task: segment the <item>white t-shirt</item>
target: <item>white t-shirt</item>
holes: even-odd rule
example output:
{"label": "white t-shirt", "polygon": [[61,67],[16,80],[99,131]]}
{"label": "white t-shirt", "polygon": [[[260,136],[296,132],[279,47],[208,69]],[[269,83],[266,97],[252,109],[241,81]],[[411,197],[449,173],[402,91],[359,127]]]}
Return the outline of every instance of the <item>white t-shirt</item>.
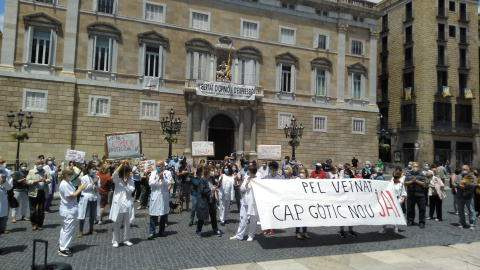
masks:
{"label": "white t-shirt", "polygon": [[71,196],[73,196],[76,191],[76,190],[72,183],[68,181],[61,181],[59,189],[59,193],[61,201],[61,204],[59,210],[60,215],[64,217],[71,218],[75,218],[77,215],[78,208],[77,207],[77,200],[75,197],[72,201],[66,197]]}

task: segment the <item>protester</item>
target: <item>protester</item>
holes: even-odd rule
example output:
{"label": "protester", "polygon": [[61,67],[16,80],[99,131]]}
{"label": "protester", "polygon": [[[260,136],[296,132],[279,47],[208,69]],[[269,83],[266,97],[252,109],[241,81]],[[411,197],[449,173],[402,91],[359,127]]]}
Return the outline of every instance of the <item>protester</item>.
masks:
{"label": "protester", "polygon": [[[113,227],[114,228],[112,243],[114,248],[119,247],[119,242],[123,242],[124,245],[129,246],[134,245],[130,241],[130,223],[134,218],[133,198],[131,195],[134,190],[134,184],[132,179],[128,176],[132,171],[125,159],[116,169],[113,175],[113,182],[115,185],[115,189],[112,202],[112,205],[109,218],[114,222]],[[121,229],[123,224],[123,230]]]}
{"label": "protester", "polygon": [[451,174],[451,169],[450,162],[448,159],[445,164],[445,168],[447,173],[450,174]]}
{"label": "protester", "polygon": [[[78,188],[80,186],[81,182],[81,177],[83,177],[83,172],[84,164],[81,162],[77,162],[73,161],[72,164],[72,169],[73,169],[75,173],[75,177],[74,178],[71,182],[75,188]],[[77,203],[80,199],[80,197],[77,197]]]}
{"label": "protester", "polygon": [[[311,239],[307,232],[307,227],[302,227],[303,238],[302,235],[300,233],[300,227],[296,227],[295,235],[298,240],[307,239]],[[307,174],[308,176],[308,171],[307,169],[302,167],[303,168],[299,168],[299,172],[298,170],[299,176],[295,179],[306,179]]]}
{"label": "protester", "polygon": [[[268,165],[269,169],[269,173],[265,179],[282,179],[282,176],[277,174],[278,167],[278,163],[275,161],[271,161]],[[270,234],[271,236],[275,236],[274,230],[272,229],[266,229],[268,230],[263,230],[261,234],[259,235],[263,236],[267,234]]]}
{"label": "protester", "polygon": [[444,184],[446,180],[446,170],[442,161],[437,168],[436,167],[438,174],[438,176],[442,181]]}
{"label": "protester", "polygon": [[323,172],[324,170],[326,174],[327,173],[330,171],[330,166],[332,165],[332,161],[331,159],[327,159],[324,163],[321,164]]}
{"label": "protester", "polygon": [[43,230],[44,214],[44,209],[45,201],[48,196],[48,191],[44,190],[48,188],[48,185],[52,179],[48,171],[44,170],[44,161],[41,159],[37,159],[36,168],[30,170],[26,180],[29,187],[29,191],[30,215],[31,213],[30,219],[32,226],[32,230]]}
{"label": "protester", "polygon": [[93,153],[92,157],[92,161],[91,159],[87,164],[87,166],[95,165],[93,164],[96,163],[97,160],[98,162],[98,154],[94,153]]}
{"label": "protester", "polygon": [[457,176],[452,186],[458,190],[456,195],[458,204],[459,218],[459,224],[458,228],[462,229],[467,226],[464,213],[464,207],[466,206],[468,211],[469,219],[469,226],[471,231],[475,231],[476,219],[474,209],[473,194],[475,193],[475,189],[477,185],[477,178],[470,173],[469,165],[463,165],[461,175]]}
{"label": "protester", "polygon": [[149,185],[149,178],[151,174],[151,172],[148,172],[144,171],[143,173],[142,171],[140,175],[141,179],[140,187],[141,189],[140,202],[140,206],[138,206],[138,210],[142,209],[146,209],[148,205],[148,201],[151,191],[151,189]]}
{"label": "protester", "polygon": [[370,161],[366,161],[365,163],[365,167],[362,171],[362,175],[361,175],[363,179],[371,179],[371,177],[373,173],[373,171],[371,167],[371,163]]}
{"label": "protester", "polygon": [[[401,171],[396,170],[393,174],[394,193],[396,197],[395,198],[399,201],[400,205],[403,205],[405,201],[407,195],[406,193],[404,184],[399,180],[402,176],[402,175]],[[379,232],[379,234],[385,234],[387,231],[387,225],[383,225],[383,227]],[[399,234],[398,224],[394,224],[394,234]]]}
{"label": "protester", "polygon": [[429,217],[426,219],[434,219],[433,215],[435,211],[437,215],[435,221],[443,221],[442,216],[442,201],[446,196],[444,190],[444,184],[442,180],[437,176],[434,175],[437,174],[437,169],[432,169],[434,173],[426,172],[425,175],[428,180],[429,184],[429,188],[428,193],[430,202],[430,206]]}
{"label": "protester", "polygon": [[55,166],[53,162],[53,158],[49,157],[48,156],[44,169],[49,172],[52,178],[52,180],[48,186],[48,197],[46,201],[45,200],[44,211],[46,213],[50,213],[51,211],[50,207],[51,207],[54,196],[54,194],[56,190],[58,176],[58,172],[61,171],[61,165]]}
{"label": "protester", "polygon": [[459,177],[461,178],[461,172],[462,172],[461,168],[456,168],[454,171],[454,175],[453,173],[450,177],[450,186],[454,201],[453,202],[453,207],[455,215],[458,215],[458,200],[456,195],[457,193],[457,188],[455,188],[454,189],[453,184],[458,176]]}
{"label": "protester", "polygon": [[232,168],[234,180],[235,202],[236,200],[237,208],[237,209],[240,213],[241,206],[241,202],[242,194],[240,190],[240,187],[242,183],[242,178],[240,174],[239,173],[239,169],[237,165],[238,164],[232,163]]}
{"label": "protester", "polygon": [[228,164],[223,167],[223,173],[219,180],[218,188],[219,192],[218,191],[219,203],[219,217],[221,226],[225,226],[230,208],[230,203],[234,198],[235,192],[234,188],[235,180],[233,174],[232,167]]}
{"label": "protester", "polygon": [[371,176],[371,179],[376,180],[385,180],[383,176],[382,169],[381,167],[376,167],[374,170],[375,173]]}
{"label": "protester", "polygon": [[255,176],[257,172],[256,166],[249,166],[248,169],[247,176],[243,183],[242,182],[241,190],[244,195],[242,199],[242,204],[240,212],[240,220],[236,235],[231,237],[230,236],[230,240],[243,240],[244,235],[249,220],[249,232],[247,241],[250,242],[254,240],[254,235],[258,219],[258,213],[252,187],[252,180],[259,180]]}
{"label": "protester", "polygon": [[77,197],[87,186],[87,184],[83,184],[76,190],[70,181],[70,180],[75,178],[75,172],[71,168],[67,168],[62,171],[62,180],[59,186],[60,205],[59,209],[59,213],[62,218],[62,227],[60,231],[59,244],[59,250],[58,252],[60,256],[69,257],[73,255],[69,247],[74,231],[75,219],[78,214],[77,201]]}
{"label": "protester", "polygon": [[94,235],[98,234],[93,228],[95,219],[97,215],[100,211],[100,195],[98,191],[100,187],[100,179],[98,175],[96,175],[97,169],[93,164],[88,165],[85,171],[85,175],[81,178],[81,185],[88,184],[81,193],[80,200],[78,206],[79,232],[77,236],[80,239],[83,235],[83,230],[86,216],[89,216],[89,234]]}
{"label": "protester", "polygon": [[339,179],[339,176],[337,172],[337,168],[334,166],[330,166],[329,171],[325,174],[327,174],[327,178],[330,179]]}
{"label": "protester", "polygon": [[290,162],[290,158],[289,156],[285,156],[285,160],[284,161],[281,165],[282,174],[283,176],[283,171],[284,167],[288,165],[288,166],[292,166],[292,164]]}
{"label": "protester", "polygon": [[282,179],[289,180],[294,178],[293,174],[293,170],[291,166],[289,165],[287,165],[283,167],[283,175]]}
{"label": "protester", "polygon": [[260,174],[259,178],[261,179],[266,178],[267,174],[268,176],[269,171],[267,163],[267,161],[263,161],[262,164],[262,168],[261,166],[259,170],[258,168],[258,173],[260,173]]}
{"label": "protester", "polygon": [[194,169],[192,165],[188,163],[185,156],[181,156],[183,157],[180,160],[180,165],[178,169],[177,174],[179,176],[180,182],[181,194],[183,198],[184,199],[180,201],[180,203],[183,207],[183,201],[187,202],[186,203],[186,211],[190,213],[190,209],[189,207],[190,203],[191,187],[191,181],[193,178],[194,173]]}
{"label": "protester", "polygon": [[26,184],[26,180],[28,173],[27,167],[27,163],[23,162],[20,165],[20,171],[15,172],[13,179],[13,187],[14,197],[20,205],[16,208],[12,208],[12,217],[11,222],[16,224],[16,218],[20,208],[20,213],[22,217],[21,220],[29,221],[30,219],[26,217],[27,211],[27,205],[29,204],[28,189],[28,185]]}
{"label": "protester", "polygon": [[0,234],[8,234],[7,225],[9,208],[8,197],[8,191],[13,188],[13,183],[10,170],[6,170],[6,163],[2,156],[0,159]]}
{"label": "protester", "polygon": [[168,166],[167,166],[170,171],[172,175],[174,181],[173,185],[174,183],[173,189],[172,198],[175,198],[177,194],[177,192],[179,185],[179,179],[177,175],[178,168],[180,167],[180,162],[178,156],[178,154],[175,154],[173,159],[169,161]]}
{"label": "protester", "polygon": [[356,155],[353,155],[352,162],[351,160],[352,167],[356,167],[354,168],[358,167],[358,158],[357,160]]}
{"label": "protester", "polygon": [[149,184],[151,188],[151,197],[149,210],[150,220],[149,233],[148,240],[153,240],[155,233],[156,229],[156,225],[158,222],[158,217],[160,217],[159,230],[158,237],[164,237],[164,233],[166,221],[166,218],[169,212],[169,187],[172,183],[173,179],[170,171],[165,170],[165,166],[164,161],[160,160],[156,162],[156,171],[152,172],[149,179]]}
{"label": "protester", "polygon": [[379,159],[377,163],[377,167],[381,169],[383,168],[383,163],[381,159]]}
{"label": "protester", "polygon": [[106,164],[102,164],[99,169],[97,173],[100,179],[100,187],[98,191],[100,195],[100,212],[98,224],[100,225],[103,224],[103,218],[105,210],[105,208],[108,203],[108,195],[113,185],[112,178],[110,174],[109,173],[109,165]]}
{"label": "protester", "polygon": [[198,187],[200,180],[202,176],[202,167],[199,166],[196,171],[196,174],[192,181],[192,208],[190,218],[189,226],[192,226],[194,221],[195,216],[197,211],[197,205]]}
{"label": "protester", "polygon": [[425,228],[426,219],[425,217],[426,205],[426,201],[425,194],[424,190],[428,188],[427,181],[425,177],[422,172],[420,172],[418,163],[414,162],[412,166],[412,172],[407,174],[406,178],[404,183],[407,188],[407,226],[414,226],[415,212],[415,205],[417,205],[419,209],[419,225],[421,229]]}
{"label": "protester", "polygon": [[[475,209],[475,210],[477,213],[477,218],[480,218],[480,183],[477,182],[476,191],[474,195]],[[476,171],[475,169],[476,174],[474,173],[478,180],[479,172],[478,168]]]}
{"label": "protester", "polygon": [[218,230],[217,224],[216,209],[216,202],[215,195],[218,191],[217,186],[213,185],[214,177],[214,171],[212,166],[207,165],[203,167],[203,176],[199,182],[197,198],[197,213],[198,219],[196,233],[197,237],[203,237],[202,230],[203,225],[206,219],[210,216],[212,228],[214,232],[218,237],[222,237],[222,233]]}
{"label": "protester", "polygon": [[140,175],[141,171],[139,165],[139,161],[137,161],[132,169],[133,181],[134,181],[135,189],[134,193],[131,195],[133,196],[135,201],[137,202],[141,202],[139,200],[141,193],[141,177]]}

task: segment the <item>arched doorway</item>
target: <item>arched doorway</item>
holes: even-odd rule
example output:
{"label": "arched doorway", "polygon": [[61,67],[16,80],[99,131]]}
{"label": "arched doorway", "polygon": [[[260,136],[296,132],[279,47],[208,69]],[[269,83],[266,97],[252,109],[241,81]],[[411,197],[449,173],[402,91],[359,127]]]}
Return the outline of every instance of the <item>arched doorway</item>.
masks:
{"label": "arched doorway", "polygon": [[232,119],[228,116],[224,114],[217,114],[210,120],[209,124],[208,137],[208,141],[213,141],[215,144],[215,157],[211,157],[208,159],[223,160],[224,156],[229,156],[234,147],[234,143],[235,125]]}

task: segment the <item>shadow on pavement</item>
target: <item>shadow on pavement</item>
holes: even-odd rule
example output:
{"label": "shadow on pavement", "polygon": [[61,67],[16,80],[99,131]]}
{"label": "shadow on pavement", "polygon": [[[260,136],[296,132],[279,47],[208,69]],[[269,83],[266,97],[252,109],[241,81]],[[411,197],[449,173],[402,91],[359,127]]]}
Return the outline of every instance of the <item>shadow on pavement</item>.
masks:
{"label": "shadow on pavement", "polygon": [[16,252],[24,252],[28,246],[29,245],[17,245],[19,246],[15,246],[7,247],[2,249],[4,253],[4,255]]}
{"label": "shadow on pavement", "polygon": [[9,230],[11,233],[16,232],[26,231],[28,229],[26,228],[17,228],[19,227],[15,228]]}
{"label": "shadow on pavement", "polygon": [[331,246],[343,244],[365,243],[374,242],[379,242],[400,240],[406,237],[402,235],[396,235],[389,231],[386,233],[388,234],[380,235],[376,232],[366,233],[362,234],[357,232],[358,238],[353,238],[349,236],[346,238],[342,238],[337,234],[321,234],[321,235],[308,232],[312,239],[306,239],[300,240],[296,239],[294,233],[290,236],[274,237],[265,237],[259,236],[254,238],[263,249],[279,249],[303,247],[312,247]]}
{"label": "shadow on pavement", "polygon": [[46,224],[48,225],[44,225],[43,228],[56,228],[62,226],[59,224]]}
{"label": "shadow on pavement", "polygon": [[75,245],[71,247],[73,248],[75,253],[79,253],[78,252],[86,250],[91,247],[97,246],[99,245],[91,245],[81,244],[77,244],[79,245]]}

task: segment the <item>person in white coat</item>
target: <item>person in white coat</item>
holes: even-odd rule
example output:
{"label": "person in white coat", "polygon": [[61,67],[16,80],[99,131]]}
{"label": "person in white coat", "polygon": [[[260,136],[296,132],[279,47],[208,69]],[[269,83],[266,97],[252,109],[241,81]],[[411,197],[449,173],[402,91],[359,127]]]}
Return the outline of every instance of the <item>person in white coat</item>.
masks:
{"label": "person in white coat", "polygon": [[242,193],[243,193],[241,210],[240,211],[240,220],[238,229],[236,235],[230,238],[230,240],[243,240],[244,235],[247,225],[249,219],[250,221],[248,238],[247,241],[253,241],[256,227],[258,219],[259,218],[253,191],[252,186],[253,185],[252,181],[256,181],[260,179],[257,177],[252,178],[251,176],[255,176],[257,172],[257,168],[254,166],[249,166],[246,175],[246,180],[242,184],[240,188]]}
{"label": "person in white coat", "polygon": [[158,236],[163,237],[166,223],[166,218],[169,212],[169,187],[173,182],[171,171],[165,170],[165,166],[164,161],[160,160],[156,162],[156,171],[152,172],[149,179],[149,185],[151,188],[151,194],[149,210],[150,220],[149,233],[148,240],[153,240],[155,233],[156,227],[156,223],[158,222],[158,218],[160,215],[160,227],[159,231]]}
{"label": "person in white coat", "polygon": [[97,170],[95,166],[91,163],[87,165],[86,174],[81,177],[81,184],[87,184],[87,187],[81,192],[80,199],[78,206],[79,232],[77,236],[80,239],[83,235],[83,230],[85,222],[85,218],[89,215],[89,234],[94,235],[98,234],[93,228],[95,219],[98,214],[99,217],[100,209],[100,196],[99,192],[100,184],[100,179],[98,175],[96,175]]}
{"label": "person in white coat", "polygon": [[74,230],[75,219],[78,213],[77,201],[77,197],[87,186],[87,184],[83,184],[76,190],[71,182],[75,177],[75,173],[73,169],[67,168],[62,171],[62,180],[59,186],[59,194],[61,202],[60,201],[59,213],[62,218],[62,227],[60,231],[59,244],[59,250],[58,252],[60,256],[69,257],[73,255],[69,248],[70,243],[73,236]]}
{"label": "person in white coat", "polygon": [[224,165],[223,169],[223,173],[219,180],[219,191],[218,195],[219,199],[219,218],[222,226],[226,226],[225,225],[230,208],[230,201],[234,200],[235,192],[234,188],[235,182],[231,165]]}
{"label": "person in white coat", "polygon": [[13,188],[13,184],[10,170],[5,169],[5,161],[0,160],[0,234],[7,234],[10,232],[6,230],[9,210],[8,197],[7,191],[11,190]]}
{"label": "person in white coat", "polygon": [[[112,176],[115,187],[109,218],[113,221],[113,236],[112,243],[114,248],[119,247],[119,242],[123,242],[127,246],[131,246],[134,244],[130,242],[130,222],[133,221],[134,214],[133,203],[133,198],[131,195],[135,189],[133,180],[130,175],[132,171],[126,160],[123,160],[120,166],[118,166]],[[121,228],[123,224],[123,233]]]}

